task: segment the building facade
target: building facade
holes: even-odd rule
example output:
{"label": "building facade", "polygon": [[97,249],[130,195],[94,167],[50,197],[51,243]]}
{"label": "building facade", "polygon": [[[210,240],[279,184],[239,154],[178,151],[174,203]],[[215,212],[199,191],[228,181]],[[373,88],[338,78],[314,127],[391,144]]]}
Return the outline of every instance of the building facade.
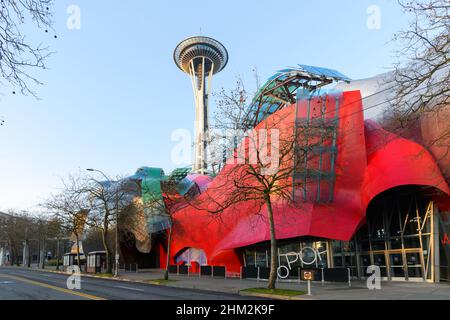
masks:
{"label": "building facade", "polygon": [[[142,168],[130,179],[139,181],[141,186],[134,200],[138,205],[131,216],[136,223],[126,244],[122,242],[122,249],[130,259],[137,258],[152,261],[147,267],[166,267],[168,229],[173,228],[169,263],[192,266],[191,272],[197,272],[200,265],[225,266],[229,274],[241,273],[243,267],[268,267],[270,260],[270,233],[267,204],[259,199],[240,199],[234,202],[230,195],[238,197],[236,179],[243,164],[237,160],[243,150],[244,160],[251,159],[250,141],[261,132],[277,131],[280,139],[290,138],[294,144],[292,156],[282,159],[281,168],[293,168],[285,179],[276,183],[289,186],[290,198],[271,198],[277,245],[278,277],[283,278],[298,277],[299,268],[334,269],[347,267],[354,278],[366,278],[368,266],[378,265],[384,280],[439,282],[450,280],[450,201],[449,174],[450,160],[445,147],[431,143],[447,129],[450,123],[441,123],[442,115],[421,119],[409,132],[392,130],[373,120],[365,118],[366,111],[386,100],[386,91],[382,85],[368,93],[361,82],[350,83],[350,79],[335,70],[299,65],[298,67],[281,70],[269,79],[256,96],[250,106],[246,120],[252,128],[215,178],[191,173],[189,169],[178,169],[168,176],[159,168]],[[154,201],[165,204],[165,209],[156,209],[150,205]],[[274,150],[271,137],[267,142],[267,150]],[[446,117],[450,118],[450,108],[446,108]],[[329,86],[336,82],[340,83],[330,90]]]}
{"label": "building facade", "polygon": [[[450,260],[449,221],[450,213],[450,189],[440,166],[449,158],[437,159],[431,150],[414,139],[406,138],[384,128],[376,121],[364,119],[364,99],[360,90],[333,92],[315,89],[304,90],[305,84],[298,80],[305,68],[282,70],[264,86],[255,109],[255,130],[268,129],[302,128],[306,123],[308,127],[309,141],[318,141],[314,148],[300,158],[292,157],[284,165],[295,167],[290,183],[294,186],[292,192],[295,205],[282,199],[274,199],[273,206],[278,252],[279,277],[295,276],[297,268],[350,268],[353,277],[362,278],[367,276],[367,266],[378,265],[385,280],[421,281],[436,282],[449,280]],[[205,192],[197,196],[195,206],[187,205],[177,210],[174,219],[171,264],[226,266],[228,272],[238,273],[243,266],[269,267],[270,258],[270,233],[266,205],[251,200],[238,202],[220,211],[220,220],[212,214],[227,195],[222,186],[233,189],[231,176],[238,164],[230,158],[225,167],[209,185]],[[272,99],[277,93],[272,90],[284,85],[287,92],[296,97],[295,101]],[[318,83],[327,77],[326,69],[313,72]]]}

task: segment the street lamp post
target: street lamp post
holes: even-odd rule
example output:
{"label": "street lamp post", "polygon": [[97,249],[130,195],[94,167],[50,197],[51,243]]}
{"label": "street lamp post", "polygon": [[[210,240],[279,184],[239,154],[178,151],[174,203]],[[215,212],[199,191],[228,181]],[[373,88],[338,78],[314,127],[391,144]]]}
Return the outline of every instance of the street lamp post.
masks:
{"label": "street lamp post", "polygon": [[[118,244],[118,223],[119,219],[118,218],[119,215],[118,210],[119,212],[118,204],[118,200],[117,189],[116,192],[116,216],[115,237],[115,264],[114,277],[118,277],[119,261],[120,255],[119,257]],[[100,170],[90,168],[85,170],[92,172],[97,172],[101,174],[106,178],[108,182],[112,184],[111,180],[105,173]]]}

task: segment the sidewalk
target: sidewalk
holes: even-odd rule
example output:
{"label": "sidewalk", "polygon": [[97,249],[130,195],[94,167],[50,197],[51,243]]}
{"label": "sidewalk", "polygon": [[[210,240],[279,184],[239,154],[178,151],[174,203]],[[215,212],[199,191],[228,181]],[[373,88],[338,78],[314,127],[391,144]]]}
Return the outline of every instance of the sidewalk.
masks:
{"label": "sidewalk", "polygon": [[[347,283],[326,283],[323,285],[319,282],[312,283],[312,296],[297,296],[303,300],[315,299],[332,300],[368,300],[411,300],[450,300],[450,283],[441,283],[437,284],[429,283],[405,282],[382,282],[382,286],[381,290],[367,290],[366,282],[358,281],[353,281],[350,288]],[[231,293],[239,293],[241,290],[249,288],[266,287],[267,282],[247,279],[212,279],[208,277],[199,278],[199,275],[185,276],[170,275],[170,280],[177,280],[163,285],[174,287],[198,289]],[[120,276],[121,279],[144,281],[160,279],[164,276],[162,270],[151,270],[151,271],[135,273],[125,273]],[[284,289],[298,290],[307,292],[307,282],[277,282],[277,288]]]}
{"label": "sidewalk", "polygon": [[[365,282],[359,281],[354,281],[350,288],[347,283],[326,283],[323,285],[319,282],[312,283],[312,296],[303,295],[295,297],[295,299],[306,300],[450,300],[450,283],[437,283],[439,284],[416,282],[382,282],[382,286],[381,290],[368,290]],[[198,275],[184,276],[170,275],[170,280],[176,280],[159,285],[181,288],[196,289],[219,292],[239,294],[241,290],[251,288],[266,287],[267,282],[247,279],[229,279],[204,277],[200,278]],[[163,278],[163,270],[155,269],[149,270],[142,270],[138,272],[127,272],[121,271],[118,278],[104,278],[112,281],[116,280],[132,281],[149,283],[153,280],[159,280]],[[307,292],[307,282],[277,282],[277,288],[284,289],[298,290]],[[51,267],[47,267],[46,271],[51,271]]]}

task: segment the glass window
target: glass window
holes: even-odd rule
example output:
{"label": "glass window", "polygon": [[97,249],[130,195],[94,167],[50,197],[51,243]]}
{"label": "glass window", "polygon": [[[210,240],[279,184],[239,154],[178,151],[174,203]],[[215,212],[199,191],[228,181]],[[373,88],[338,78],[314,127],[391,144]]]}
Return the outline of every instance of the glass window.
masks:
{"label": "glass window", "polygon": [[391,254],[390,257],[391,266],[403,266],[403,261],[402,254],[400,253],[396,254]]}
{"label": "glass window", "polygon": [[392,249],[402,249],[402,241],[400,236],[396,237],[392,237],[388,240],[389,242],[389,248]]}
{"label": "glass window", "polygon": [[360,252],[366,252],[370,251],[370,244],[369,240],[363,240],[358,242],[360,247]]}
{"label": "glass window", "polygon": [[[353,252],[353,254],[346,254],[344,258],[344,262],[346,267],[356,267],[356,256]],[[369,255],[369,259],[370,261],[370,257]]]}
{"label": "glass window", "polygon": [[371,245],[372,243],[372,250],[385,250],[386,248],[385,240],[383,239],[375,239],[377,240],[372,240]]}
{"label": "glass window", "polygon": [[356,251],[354,249],[354,242],[352,241],[348,242],[342,242],[342,251],[345,252],[352,252]]}
{"label": "glass window", "polygon": [[370,255],[361,255],[360,258],[360,265],[363,267],[367,267],[371,265]]}
{"label": "glass window", "polygon": [[439,231],[440,239],[439,243],[440,249],[440,263],[441,267],[440,269],[441,279],[445,281],[450,281],[450,213],[442,212],[439,216],[439,221],[440,233]]}
{"label": "glass window", "polygon": [[246,266],[255,266],[255,251],[253,250],[245,250],[245,256]]}
{"label": "glass window", "polygon": [[386,217],[387,224],[388,222],[389,224],[389,236],[391,237],[400,236],[402,232],[402,229],[400,225],[400,219],[399,214],[397,210],[394,210],[396,211],[389,216]]}
{"label": "glass window", "polygon": [[382,278],[383,277],[387,277],[387,271],[385,254],[375,254],[373,255],[374,259],[374,265],[381,267],[380,268]]}
{"label": "glass window", "polygon": [[423,270],[421,266],[419,267],[408,267],[408,277],[411,278],[423,278]]}
{"label": "glass window", "polygon": [[420,237],[416,235],[412,235],[414,236],[404,236],[404,245],[405,249],[412,249],[419,248],[421,247],[420,242]]}
{"label": "glass window", "polygon": [[406,253],[407,265],[410,266],[414,266],[421,265],[420,253]]}
{"label": "glass window", "polygon": [[374,265],[382,267],[380,266],[386,266],[386,262],[385,255],[383,254],[374,254]]}
{"label": "glass window", "polygon": [[390,254],[390,262],[391,266],[390,270],[391,274],[391,277],[405,277],[404,267],[402,254],[400,253],[396,253],[394,254]]}
{"label": "glass window", "polygon": [[256,254],[256,266],[263,267],[267,267],[268,262],[267,259],[266,251],[257,251]]}
{"label": "glass window", "polygon": [[343,266],[343,261],[342,256],[338,255],[335,255],[333,258],[334,266],[337,267],[343,267],[344,265]]}
{"label": "glass window", "polygon": [[328,259],[327,242],[316,242],[315,245],[317,257],[317,267],[320,268],[327,268],[328,266]]}
{"label": "glass window", "polygon": [[341,241],[333,241],[332,244],[333,248],[333,252],[334,254],[341,253],[342,251],[342,246]]}
{"label": "glass window", "polygon": [[[291,269],[296,269],[300,267],[301,267],[301,261],[298,257],[298,252],[292,255],[282,254],[280,257],[280,264],[287,267],[290,265]],[[295,253],[293,252],[288,252],[291,253]],[[288,261],[289,258],[289,263]]]}
{"label": "glass window", "polygon": [[317,261],[316,252],[313,247],[308,246],[304,246],[301,253],[303,265],[309,266],[313,266],[315,261],[316,263]]}
{"label": "glass window", "polygon": [[289,243],[281,244],[279,247],[279,252],[282,254],[292,253],[293,252],[298,253],[300,250],[300,244],[297,242],[292,242],[294,243]]}

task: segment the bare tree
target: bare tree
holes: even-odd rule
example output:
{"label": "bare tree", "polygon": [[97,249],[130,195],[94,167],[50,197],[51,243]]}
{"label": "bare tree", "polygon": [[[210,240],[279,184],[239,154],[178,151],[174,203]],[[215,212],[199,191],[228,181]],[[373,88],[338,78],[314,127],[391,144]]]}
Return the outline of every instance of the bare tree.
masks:
{"label": "bare tree", "polygon": [[80,247],[83,230],[85,226],[88,213],[89,213],[86,195],[83,191],[84,189],[84,179],[79,176],[69,176],[67,180],[63,181],[63,188],[59,193],[51,195],[47,201],[41,205],[51,213],[54,219],[58,221],[62,229],[73,236],[76,244],[77,262],[78,267],[81,269],[81,260]]}
{"label": "bare tree", "polygon": [[47,224],[48,236],[51,240],[55,240],[56,242],[56,248],[55,252],[56,256],[56,270],[59,270],[60,266],[60,259],[61,255],[60,246],[60,241],[65,238],[66,238],[67,234],[67,232],[64,227],[63,229],[63,224],[61,219],[57,217],[49,217],[47,221]]}
{"label": "bare tree", "polygon": [[[109,241],[111,233],[119,222],[117,219],[122,211],[126,211],[132,200],[131,198],[134,185],[129,185],[127,180],[119,177],[106,181],[100,181],[90,177],[81,191],[86,194],[89,200],[89,213],[87,223],[90,227],[94,228],[100,231],[102,235],[103,244],[106,255],[106,272],[112,275],[112,248]],[[118,249],[118,237],[116,240],[117,251]]]}
{"label": "bare tree", "polygon": [[158,200],[152,204],[151,201],[146,203],[146,207],[152,207],[152,210],[158,210],[165,216],[163,217],[167,219],[169,226],[167,237],[168,237],[167,246],[166,268],[164,275],[164,279],[167,280],[169,279],[169,271],[171,251],[171,247],[173,235],[174,226],[176,222],[174,218],[174,214],[183,206],[187,206],[190,201],[199,193],[198,187],[194,187],[189,190],[186,194],[180,195],[178,188],[178,182],[171,181],[170,179],[166,179],[161,182],[162,186],[163,196],[162,202]]}
{"label": "bare tree", "polygon": [[[21,255],[21,249],[24,245],[28,245],[30,238],[31,233],[32,235],[33,222],[31,218],[27,212],[19,212],[9,211],[7,218],[3,219],[0,225],[0,239],[4,240],[7,242],[11,255],[11,264],[19,266],[20,264],[19,256]],[[25,261],[25,257],[22,257],[22,262]]]}
{"label": "bare tree", "polygon": [[[248,116],[249,94],[242,79],[239,75],[236,79],[235,87],[231,89],[222,88],[219,92],[214,93],[216,100],[216,109],[214,115],[214,121],[212,127],[213,130],[210,136],[210,151],[211,165],[214,175],[221,171],[225,162],[228,157],[232,156],[234,150],[236,149],[239,142],[244,136],[247,131],[253,127],[247,120]],[[259,77],[255,68],[255,79],[257,88],[260,88]]]}
{"label": "bare tree", "polygon": [[24,33],[27,28],[30,24],[48,33],[52,28],[53,22],[51,8],[54,4],[54,0],[29,0],[25,1],[9,0],[2,0],[0,10],[0,72],[1,78],[25,95],[31,94],[36,97],[36,93],[33,90],[30,84],[38,85],[43,84],[33,74],[33,69],[46,69],[45,62],[51,53],[48,47],[34,43],[27,38]]}
{"label": "bare tree", "polygon": [[[393,98],[386,116],[391,125],[399,130],[412,125],[416,121],[428,113],[437,113],[449,104],[450,82],[450,16],[449,12],[450,4],[447,0],[398,0],[400,5],[405,13],[412,17],[408,28],[397,33],[394,38],[402,48],[398,52],[398,61],[395,66],[395,70],[390,80],[393,81],[394,87]],[[450,132],[445,132],[441,138],[449,142]]]}
{"label": "bare tree", "polygon": [[[200,203],[194,200],[190,204],[199,209],[208,211],[215,218],[219,219],[224,212],[232,213],[237,212],[236,205],[243,202],[251,202],[254,209],[248,215],[257,215],[264,219],[263,209],[267,210],[267,221],[270,232],[270,248],[271,256],[268,289],[275,289],[277,274],[277,238],[273,204],[278,201],[290,206],[298,206],[294,190],[302,189],[305,182],[293,178],[294,174],[305,171],[304,162],[295,160],[311,157],[313,153],[307,153],[316,145],[322,143],[329,138],[323,133],[321,139],[306,139],[317,134],[310,132],[315,129],[307,126],[294,126],[292,114],[281,111],[273,115],[254,129],[247,132],[239,147],[235,148],[233,156],[226,164],[221,173],[222,180],[209,188],[207,192],[207,200],[201,199],[209,204],[206,208]],[[232,128],[246,128],[247,118],[247,110],[244,106],[245,94],[242,84],[239,80],[236,88],[225,94],[220,94],[221,103],[225,108],[225,113],[222,119],[227,118],[226,122],[221,121],[220,126],[227,126],[231,123]],[[234,147],[236,142],[232,141]]]}

